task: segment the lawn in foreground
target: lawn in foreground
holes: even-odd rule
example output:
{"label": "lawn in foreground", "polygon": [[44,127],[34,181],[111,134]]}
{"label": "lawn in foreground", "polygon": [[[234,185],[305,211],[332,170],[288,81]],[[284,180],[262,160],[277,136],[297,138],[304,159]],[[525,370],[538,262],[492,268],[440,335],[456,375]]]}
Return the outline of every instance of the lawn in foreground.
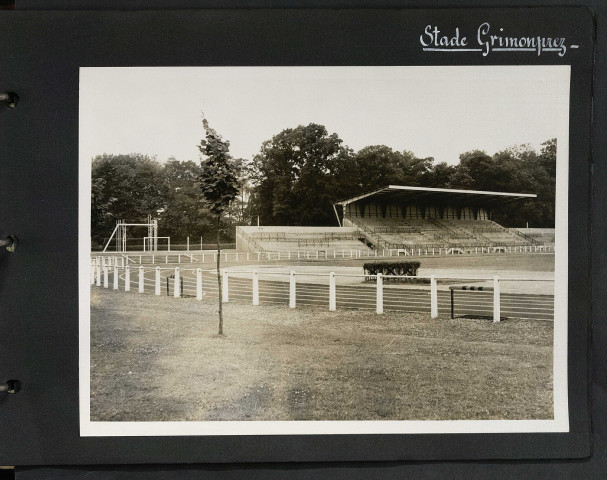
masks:
{"label": "lawn in foreground", "polygon": [[553,323],[511,319],[496,325],[485,319],[430,319],[428,314],[400,313],[373,314],[367,311],[347,310],[332,312],[320,307],[301,307],[294,311],[287,307],[230,303],[224,305],[226,337],[217,337],[217,299],[195,300],[91,289],[91,421],[266,420],[426,420],[481,419],[553,419],[552,375]]}

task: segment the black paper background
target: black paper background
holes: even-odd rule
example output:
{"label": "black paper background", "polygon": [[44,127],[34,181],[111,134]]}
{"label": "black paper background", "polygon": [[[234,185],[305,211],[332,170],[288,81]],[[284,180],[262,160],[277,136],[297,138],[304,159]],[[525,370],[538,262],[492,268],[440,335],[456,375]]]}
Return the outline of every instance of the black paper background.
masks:
{"label": "black paper background", "polygon": [[[16,233],[23,239],[19,254],[0,260],[1,375],[25,382],[21,394],[0,399],[2,411],[0,464],[150,463],[273,460],[338,460],[535,458],[584,457],[591,453],[587,406],[587,329],[590,312],[589,255],[583,247],[588,230],[591,44],[593,35],[591,14],[583,9],[492,11],[463,10],[456,12],[366,11],[231,12],[65,13],[8,12],[0,17],[0,51],[6,60],[0,70],[3,89],[19,91],[23,101],[17,109],[0,113],[0,143],[3,147],[0,194],[3,216],[0,234]],[[490,16],[513,29],[527,30],[544,24],[583,46],[576,57],[532,57],[504,54],[494,58],[465,57],[468,64],[573,62],[570,209],[570,243],[583,245],[570,259],[572,294],[570,298],[570,396],[572,434],[518,435],[454,435],[397,437],[304,437],[208,439],[79,439],[78,434],[76,237],[77,233],[77,66],[105,65],[328,65],[423,64],[437,60],[422,55],[416,41],[419,32],[431,21],[473,28]],[[283,471],[270,469],[267,478],[309,478],[310,469]],[[239,468],[209,467],[210,478],[229,472],[237,476]],[[382,470],[388,477],[401,474],[400,464],[385,464]],[[425,478],[425,464],[407,464],[416,478]],[[355,472],[377,475],[379,464]],[[509,464],[511,476],[526,466]],[[477,473],[491,467],[490,463],[474,466]],[[338,479],[350,467],[341,470],[329,469]],[[362,30],[354,27],[363,20],[370,26]],[[397,31],[404,22],[411,33]],[[388,37],[394,48],[384,49]],[[330,45],[330,49],[308,47]]]}

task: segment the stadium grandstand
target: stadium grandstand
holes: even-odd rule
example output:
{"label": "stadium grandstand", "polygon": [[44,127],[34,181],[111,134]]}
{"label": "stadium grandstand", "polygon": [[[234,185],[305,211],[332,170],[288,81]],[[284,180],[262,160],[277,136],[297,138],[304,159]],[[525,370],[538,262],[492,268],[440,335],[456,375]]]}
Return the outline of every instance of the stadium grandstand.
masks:
{"label": "stadium grandstand", "polygon": [[[487,249],[494,251],[505,251],[510,248],[542,245],[542,241],[515,228],[506,228],[491,219],[491,213],[496,208],[507,208],[510,204],[535,198],[536,194],[482,191],[390,185],[383,188],[334,203],[334,209],[340,227],[295,227],[261,226],[237,227],[236,237],[238,250],[265,252],[320,250],[371,250],[394,249],[398,250],[429,249],[450,249],[462,253]],[[341,207],[341,218],[337,207]]]}

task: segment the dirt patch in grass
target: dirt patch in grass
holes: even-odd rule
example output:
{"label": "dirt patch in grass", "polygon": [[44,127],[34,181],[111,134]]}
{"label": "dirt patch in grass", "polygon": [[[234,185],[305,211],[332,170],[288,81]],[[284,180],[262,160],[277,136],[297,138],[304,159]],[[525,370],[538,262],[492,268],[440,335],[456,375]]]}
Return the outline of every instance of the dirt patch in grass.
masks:
{"label": "dirt patch in grass", "polygon": [[552,354],[553,324],[515,319],[496,324],[484,319],[446,318],[430,319],[428,314],[402,313],[373,314],[355,310],[331,312],[319,307],[302,307],[294,311],[282,306],[254,306],[232,302],[224,305],[226,337],[217,336],[217,306],[214,299],[196,300],[123,293],[96,288],[91,291],[91,420],[102,421],[230,420],[353,420],[552,419]]}

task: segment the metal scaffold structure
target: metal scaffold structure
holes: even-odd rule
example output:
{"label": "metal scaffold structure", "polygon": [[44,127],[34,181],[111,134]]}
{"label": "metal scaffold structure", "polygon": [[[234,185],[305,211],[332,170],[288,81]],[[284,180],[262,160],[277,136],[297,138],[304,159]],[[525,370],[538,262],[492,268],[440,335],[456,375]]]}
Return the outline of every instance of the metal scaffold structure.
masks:
{"label": "metal scaffold structure", "polygon": [[152,219],[152,215],[148,215],[147,223],[127,223],[123,220],[118,220],[116,226],[111,235],[103,250],[105,252],[114,238],[116,239],[116,252],[126,252],[127,248],[127,227],[148,227],[149,248],[150,251],[157,251],[158,247],[158,219]]}

